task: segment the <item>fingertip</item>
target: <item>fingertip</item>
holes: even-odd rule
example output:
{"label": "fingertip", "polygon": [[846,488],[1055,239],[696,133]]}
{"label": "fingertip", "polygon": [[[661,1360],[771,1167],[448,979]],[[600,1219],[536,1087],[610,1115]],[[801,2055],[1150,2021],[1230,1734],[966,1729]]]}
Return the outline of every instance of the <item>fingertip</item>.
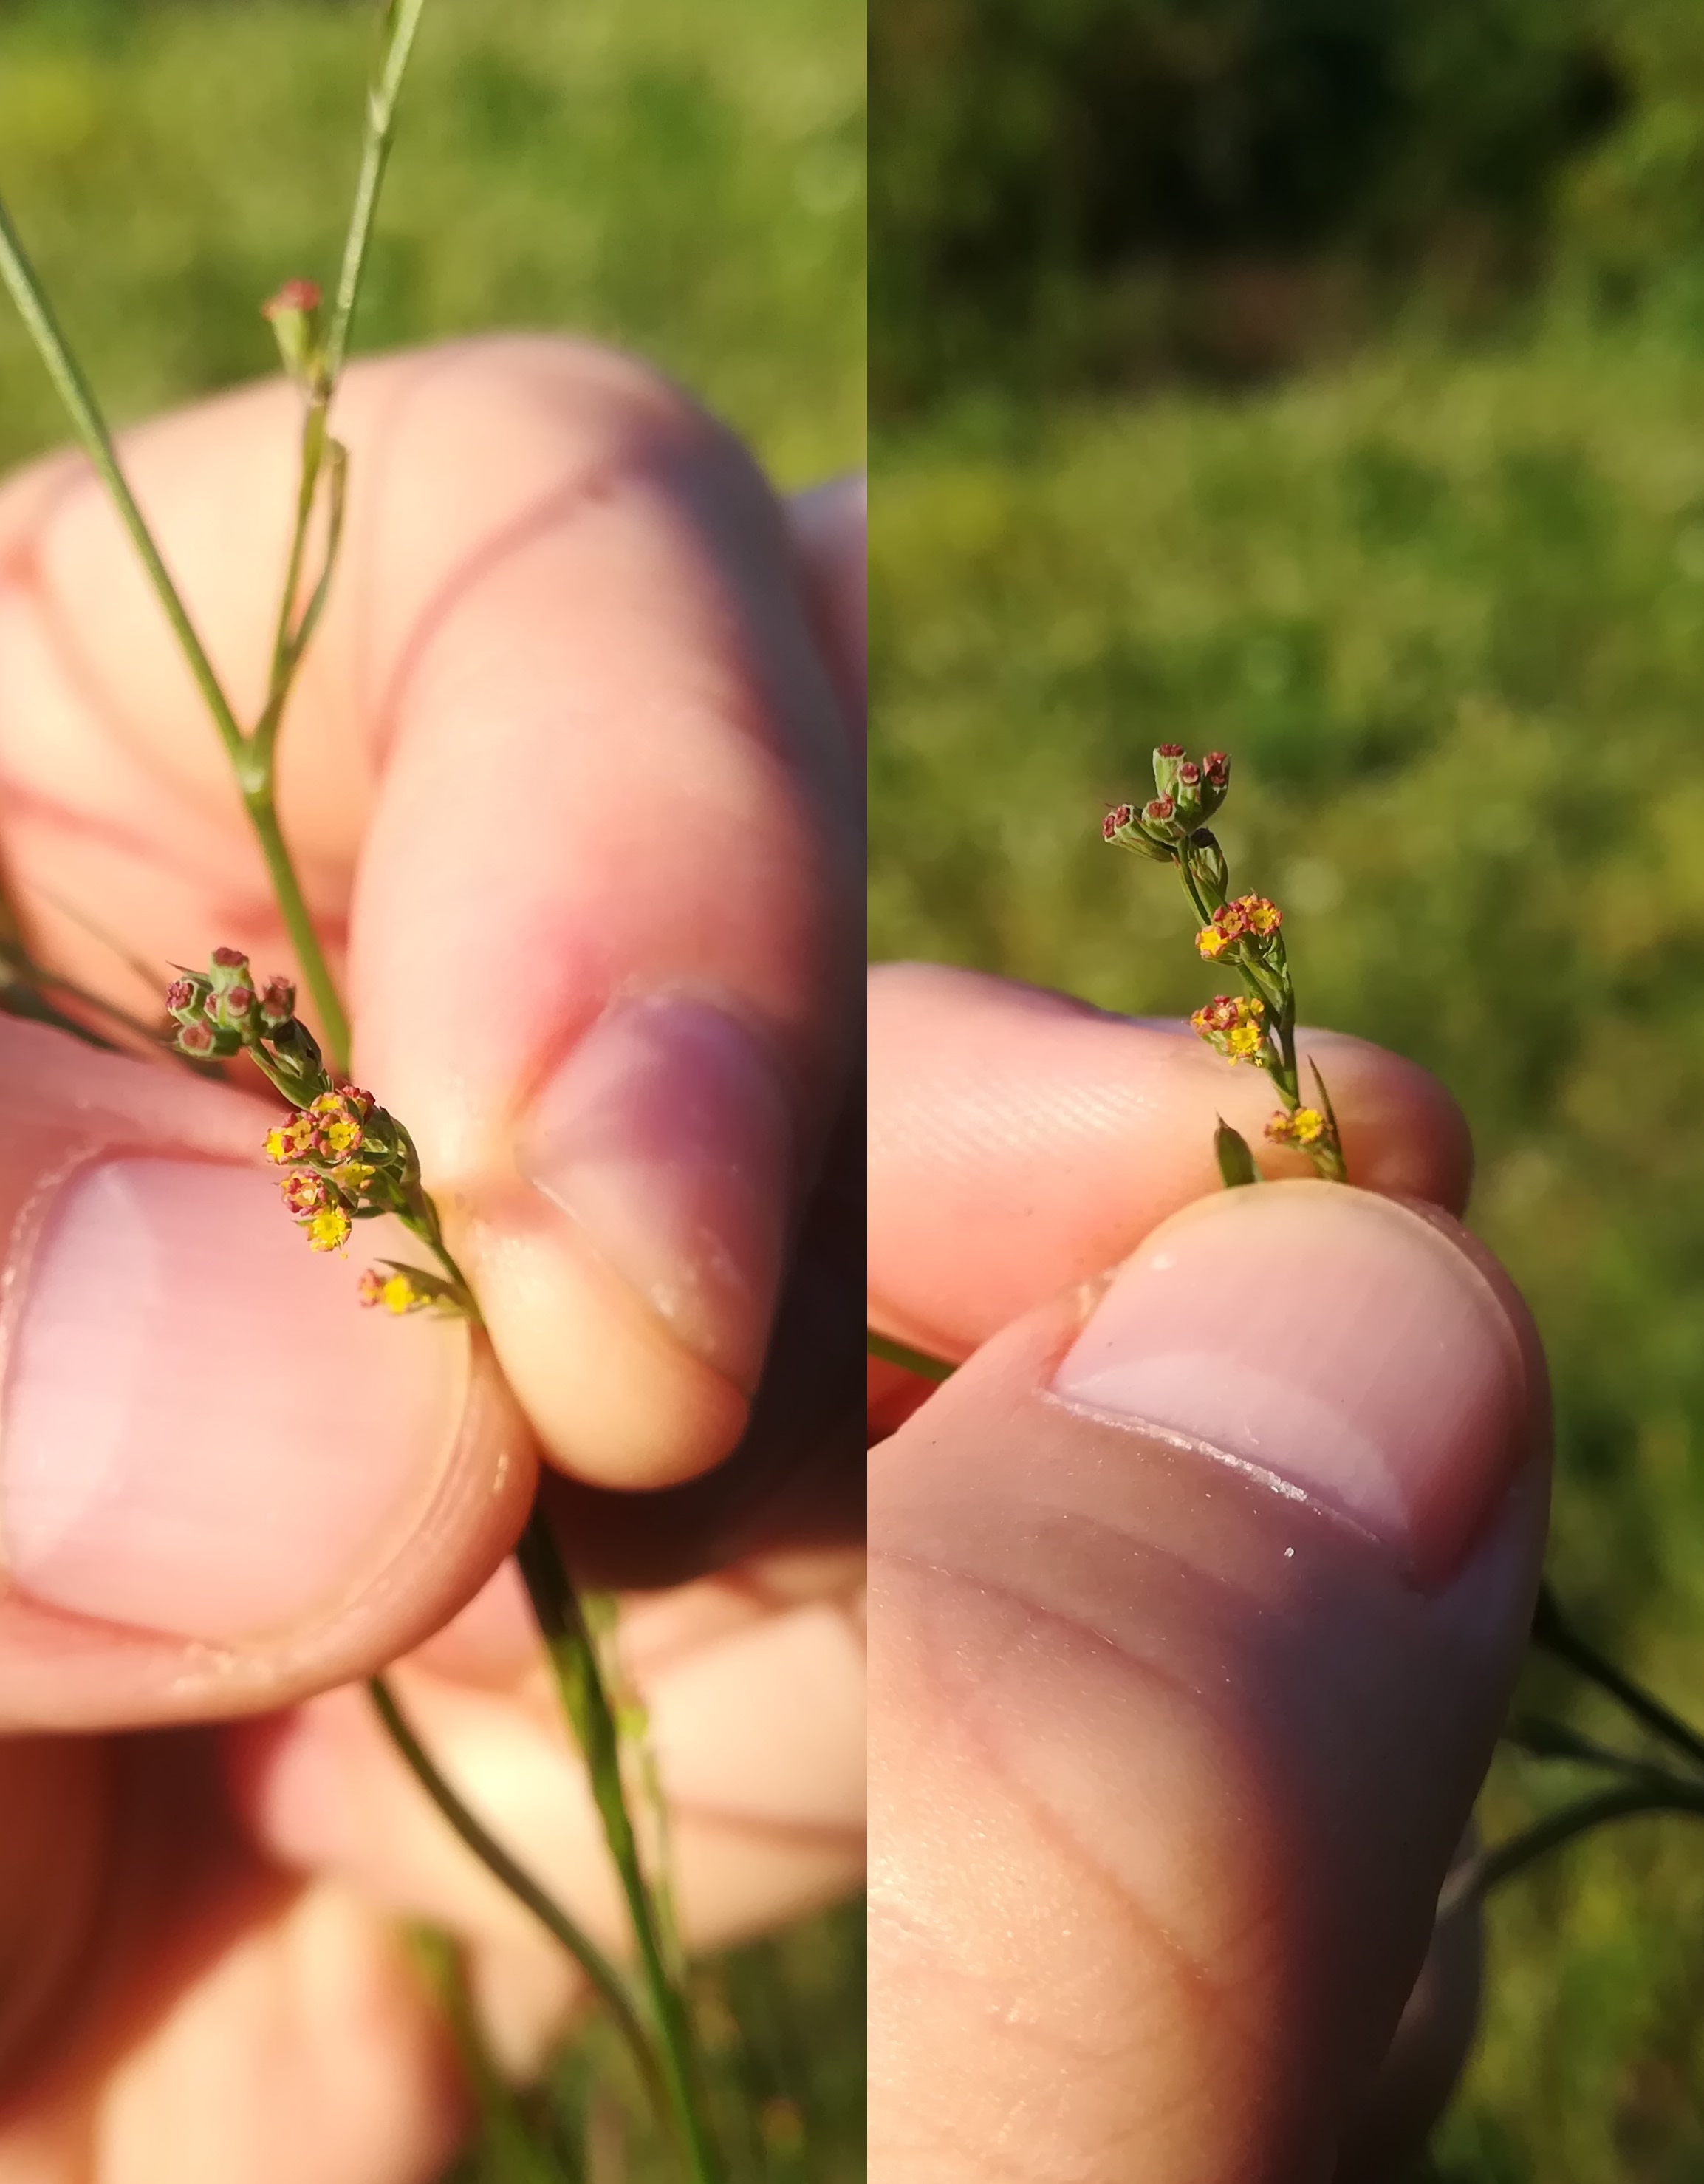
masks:
{"label": "fingertip", "polygon": [[732,1380],[688,1350],[627,1284],[537,1194],[517,1190],[487,1204],[457,1229],[458,1251],[473,1281],[497,1357],[549,1462],[569,1475],[600,1486],[640,1490],[667,1486],[697,1476],[726,1457],[738,1440],[749,1413],[749,1399]]}

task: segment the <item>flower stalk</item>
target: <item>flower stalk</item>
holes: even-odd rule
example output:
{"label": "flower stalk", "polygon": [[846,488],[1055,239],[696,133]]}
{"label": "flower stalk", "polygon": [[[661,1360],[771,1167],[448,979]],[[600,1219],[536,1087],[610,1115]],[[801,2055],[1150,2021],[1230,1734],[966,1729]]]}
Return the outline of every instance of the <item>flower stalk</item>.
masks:
{"label": "flower stalk", "polygon": [[[1139,807],[1121,803],[1105,814],[1102,838],[1116,846],[1176,869],[1199,925],[1194,941],[1202,961],[1235,970],[1245,989],[1240,995],[1220,994],[1195,1011],[1190,1022],[1199,1035],[1228,1062],[1249,1064],[1268,1073],[1280,1105],[1265,1128],[1269,1143],[1302,1151],[1323,1179],[1346,1179],[1339,1134],[1328,1093],[1316,1066],[1309,1066],[1314,1098],[1303,1101],[1295,1040],[1296,1005],[1279,908],[1267,897],[1248,893],[1233,899],[1223,849],[1206,823],[1222,805],[1229,789],[1230,760],[1223,752],[1210,752],[1198,763],[1178,744],[1167,744],[1153,753],[1155,796]],[[1221,1122],[1217,1150],[1227,1184],[1259,1179],[1251,1155],[1236,1132]]]}

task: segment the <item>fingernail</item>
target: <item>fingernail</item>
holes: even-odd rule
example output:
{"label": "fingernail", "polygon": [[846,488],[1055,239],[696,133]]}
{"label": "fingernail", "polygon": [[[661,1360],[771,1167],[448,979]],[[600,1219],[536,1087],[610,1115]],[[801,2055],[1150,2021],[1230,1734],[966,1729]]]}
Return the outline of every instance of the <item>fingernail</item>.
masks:
{"label": "fingernail", "polygon": [[[354,1263],[311,1254],[280,1205],[275,1179],[256,1170],[167,1159],[121,1158],[83,1170],[64,1188],[19,1278],[25,1295],[10,1339],[0,1421],[0,1559],[5,1580],[44,1603],[87,1616],[222,1644],[295,1632],[335,1612],[387,1566],[424,1510],[454,1443],[468,1379],[465,1330],[423,1315],[400,1320],[359,1308]],[[388,1248],[374,1227],[357,1233],[378,1252]]]}
{"label": "fingernail", "polygon": [[1056,1372],[1055,1395],[1102,1412],[1186,1436],[1328,1504],[1391,1548],[1420,1583],[1439,1581],[1453,1569],[1501,1498],[1531,1434],[1528,1368],[1511,1310],[1455,1224],[1345,1186],[1308,1182],[1261,1185],[1206,1201],[1159,1228],[1121,1269]]}
{"label": "fingernail", "polygon": [[577,1043],[537,1101],[520,1153],[523,1173],[575,1225],[596,1253],[641,1296],[682,1345],[748,1391],[755,1384],[767,1342],[782,1269],[791,1160],[790,1111],[771,1058],[754,1034],[714,1006],[681,996],[656,996],[619,1004]]}

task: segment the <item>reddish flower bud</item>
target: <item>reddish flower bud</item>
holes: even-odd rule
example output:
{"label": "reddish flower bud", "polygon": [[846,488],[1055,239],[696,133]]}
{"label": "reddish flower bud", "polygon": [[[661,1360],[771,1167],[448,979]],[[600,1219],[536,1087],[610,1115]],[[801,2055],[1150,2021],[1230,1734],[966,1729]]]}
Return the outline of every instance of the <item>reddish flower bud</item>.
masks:
{"label": "reddish flower bud", "polygon": [[1109,842],[1114,839],[1120,829],[1129,825],[1133,818],[1133,808],[1127,803],[1115,806],[1108,811],[1103,822],[1103,838]]}
{"label": "reddish flower bud", "polygon": [[221,969],[246,971],[248,967],[248,957],[242,950],[224,946],[214,950],[211,958],[212,965]]}
{"label": "reddish flower bud", "polygon": [[166,989],[165,1006],[170,1012],[195,1012],[199,1008],[199,994],[195,983],[187,977],[175,981]]}
{"label": "reddish flower bud", "polygon": [[318,309],[321,301],[320,287],[310,279],[297,276],[287,281],[261,308],[263,316],[272,321],[286,313],[311,313]]}
{"label": "reddish flower bud", "polygon": [[1172,821],[1175,815],[1175,806],[1171,796],[1163,796],[1150,801],[1144,809],[1143,817],[1152,824],[1162,824]]}
{"label": "reddish flower bud", "polygon": [[1221,750],[1206,753],[1202,762],[1206,778],[1212,786],[1222,790],[1228,786],[1229,760],[1228,755]]}
{"label": "reddish flower bud", "polygon": [[1180,783],[1191,788],[1198,786],[1201,778],[1200,768],[1192,761],[1185,760],[1178,768],[1178,777]]}
{"label": "reddish flower bud", "polygon": [[269,1026],[278,1026],[290,1020],[295,1014],[296,990],[292,983],[281,977],[275,977],[268,982],[260,996],[260,1014]]}
{"label": "reddish flower bud", "polygon": [[1172,759],[1182,759],[1185,753],[1185,747],[1180,744],[1164,744],[1157,747],[1157,755]]}
{"label": "reddish flower bud", "polygon": [[215,1035],[211,1027],[203,1022],[194,1022],[182,1026],[177,1036],[177,1043],[181,1050],[191,1055],[203,1056],[209,1055],[215,1050]]}
{"label": "reddish flower bud", "polygon": [[233,1020],[242,1020],[248,1016],[254,1002],[254,994],[250,988],[240,984],[231,989],[223,998],[225,1011]]}

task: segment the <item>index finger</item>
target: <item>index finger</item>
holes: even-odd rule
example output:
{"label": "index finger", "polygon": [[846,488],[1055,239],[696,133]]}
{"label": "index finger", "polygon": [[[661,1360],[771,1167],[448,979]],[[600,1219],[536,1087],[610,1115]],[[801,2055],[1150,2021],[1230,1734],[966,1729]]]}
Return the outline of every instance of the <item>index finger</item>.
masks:
{"label": "index finger", "polygon": [[[1179,1207],[1220,1188],[1211,1140],[1217,1116],[1257,1144],[1272,1100],[1258,1072],[1230,1067],[1180,1024],[1116,1017],[1060,994],[939,965],[883,966],[870,979],[869,1313],[883,1330],[955,1360],[1057,1291],[1105,1271]],[[1429,1200],[1457,1212],[1466,1204],[1472,1150],[1461,1111],[1428,1072],[1367,1042],[1332,1033],[1304,1033],[1301,1044],[1328,1076],[1352,1179],[1373,1190]],[[1272,1174],[1307,1173],[1299,1158],[1261,1145],[1261,1162]]]}

